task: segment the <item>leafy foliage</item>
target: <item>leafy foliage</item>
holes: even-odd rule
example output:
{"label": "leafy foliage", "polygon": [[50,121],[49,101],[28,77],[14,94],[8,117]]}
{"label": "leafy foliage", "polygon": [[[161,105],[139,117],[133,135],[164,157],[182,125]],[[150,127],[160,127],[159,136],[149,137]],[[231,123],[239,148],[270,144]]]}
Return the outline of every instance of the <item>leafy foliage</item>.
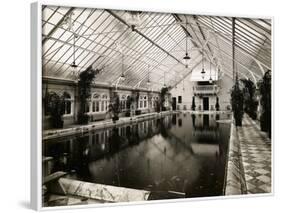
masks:
{"label": "leafy foliage", "polygon": [[242,126],[242,120],[244,111],[243,108],[244,97],[243,92],[240,88],[238,79],[237,78],[235,84],[233,87],[231,91],[231,99],[232,109],[234,116],[236,126]]}
{"label": "leafy foliage", "polygon": [[251,118],[255,120],[257,117],[257,112],[258,102],[256,96],[256,88],[254,84],[251,80],[244,79],[240,80],[243,82],[244,86],[243,93],[244,91],[244,107],[245,111]]}
{"label": "leafy foliage", "polygon": [[215,104],[216,111],[219,111],[220,109],[219,101],[219,97],[217,95],[216,100],[216,106]]}
{"label": "leafy foliage", "polygon": [[196,107],[195,102],[195,96],[192,97],[192,102],[191,109],[194,111]]}
{"label": "leafy foliage", "polygon": [[115,92],[114,91],[112,100],[109,106],[109,111],[112,112],[113,116],[112,117],[113,122],[116,122],[114,121],[119,120],[119,114],[121,110],[120,104],[120,100],[119,96],[117,92]]}
{"label": "leafy foliage", "polygon": [[133,102],[133,97],[129,96],[128,95],[126,102],[126,108],[127,110],[125,114],[128,118],[130,115],[131,110],[131,106]]}
{"label": "leafy foliage", "polygon": [[261,97],[260,99],[261,107],[261,113],[260,120],[261,130],[263,131],[267,131],[270,138],[271,136],[271,70],[268,70],[264,75],[263,79],[258,83],[259,93]]}
{"label": "leafy foliage", "polygon": [[47,93],[45,99],[45,109],[46,111],[47,109],[50,114],[51,126],[54,128],[63,128],[63,121],[62,116],[64,113],[64,96],[60,97],[59,95],[54,92],[49,92],[51,93]]}
{"label": "leafy foliage", "polygon": [[91,96],[91,88],[93,84],[93,79],[94,81],[95,75],[101,70],[97,69],[92,69],[92,66],[89,66],[87,69],[79,74],[78,86],[78,90],[79,102],[80,106],[78,114],[78,122],[79,124],[83,124],[88,123],[88,116],[85,111],[86,107],[87,101]]}
{"label": "leafy foliage", "polygon": [[161,111],[165,111],[166,110],[165,105],[165,97],[169,90],[169,88],[167,87],[162,87],[160,94],[160,101]]}

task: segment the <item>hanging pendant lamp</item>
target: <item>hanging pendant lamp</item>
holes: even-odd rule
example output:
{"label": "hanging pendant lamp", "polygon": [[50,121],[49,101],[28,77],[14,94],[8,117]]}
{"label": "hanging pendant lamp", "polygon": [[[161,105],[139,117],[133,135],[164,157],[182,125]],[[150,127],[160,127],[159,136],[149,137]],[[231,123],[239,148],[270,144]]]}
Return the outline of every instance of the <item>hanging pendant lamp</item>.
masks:
{"label": "hanging pendant lamp", "polygon": [[124,67],[124,56],[122,53],[122,72],[120,78],[120,80],[124,81],[125,80]]}
{"label": "hanging pendant lamp", "polygon": [[206,73],[204,69],[204,54],[202,49],[202,69],[201,73],[202,75],[202,79],[204,79],[205,73]]}
{"label": "hanging pendant lamp", "polygon": [[76,63],[75,53],[76,51],[75,45],[76,43],[76,38],[78,37],[74,32],[73,34],[73,61],[70,66],[74,68],[77,68],[78,66]]}
{"label": "hanging pendant lamp", "polygon": [[150,66],[148,64],[148,74],[147,85],[149,86],[151,82],[150,81],[150,69],[149,71]]}
{"label": "hanging pendant lamp", "polygon": [[211,74],[211,60],[210,62],[210,74],[209,83],[212,84],[213,82],[213,80]]}
{"label": "hanging pendant lamp", "polygon": [[[183,56],[183,61],[182,61],[186,68],[188,67],[188,62],[191,58],[188,53],[188,36],[186,33],[186,50],[184,58]],[[187,29],[187,16],[186,18],[186,31]]]}

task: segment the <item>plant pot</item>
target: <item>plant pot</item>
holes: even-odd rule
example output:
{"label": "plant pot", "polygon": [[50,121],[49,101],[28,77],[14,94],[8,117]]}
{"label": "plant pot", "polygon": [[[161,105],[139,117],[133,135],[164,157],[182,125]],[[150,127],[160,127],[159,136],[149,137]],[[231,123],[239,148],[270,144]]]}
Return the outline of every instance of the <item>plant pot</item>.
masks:
{"label": "plant pot", "polygon": [[113,123],[115,123],[118,119],[119,121],[119,119],[118,115],[114,115],[112,118]]}
{"label": "plant pot", "polygon": [[261,131],[262,131],[266,132],[268,129],[266,122],[265,116],[264,113],[260,116],[260,127]]}
{"label": "plant pot", "polygon": [[235,121],[235,125],[238,126],[242,126],[242,119],[240,118],[236,118]]}
{"label": "plant pot", "polygon": [[79,114],[78,119],[78,123],[81,124],[88,124],[89,118],[90,117],[86,114]]}
{"label": "plant pot", "polygon": [[136,110],[135,113],[137,115],[141,115],[141,110]]}
{"label": "plant pot", "polygon": [[127,111],[126,110],[125,115],[126,117],[130,117],[131,114],[130,111],[131,110]]}

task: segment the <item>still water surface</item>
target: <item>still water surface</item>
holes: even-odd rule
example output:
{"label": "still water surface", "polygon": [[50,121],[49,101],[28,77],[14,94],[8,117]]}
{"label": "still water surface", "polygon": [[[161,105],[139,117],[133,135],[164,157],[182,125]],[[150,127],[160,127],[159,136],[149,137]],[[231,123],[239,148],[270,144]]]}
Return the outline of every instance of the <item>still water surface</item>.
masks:
{"label": "still water surface", "polygon": [[222,195],[225,175],[226,158],[227,152],[230,129],[230,124],[216,122],[216,120],[223,119],[230,119],[230,115],[225,114],[217,115],[205,115],[201,114],[193,115],[180,113],[167,116],[160,119],[153,119],[130,125],[129,124],[115,128],[106,129],[88,133],[83,135],[78,135],[52,140],[44,141],[43,146],[43,156],[53,156],[54,161],[43,169],[45,174],[44,175],[57,171],[65,171],[71,174],[71,178],[92,182],[132,188],[149,190],[155,192],[155,197],[150,199],[174,198],[168,195],[168,191],[178,192],[186,197],[197,197]]}

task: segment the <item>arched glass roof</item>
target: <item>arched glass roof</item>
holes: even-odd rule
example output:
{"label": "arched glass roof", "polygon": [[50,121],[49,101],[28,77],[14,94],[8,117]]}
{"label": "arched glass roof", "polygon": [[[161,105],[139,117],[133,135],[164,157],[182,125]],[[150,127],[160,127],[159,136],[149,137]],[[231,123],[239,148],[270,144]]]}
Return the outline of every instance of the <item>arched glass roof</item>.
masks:
{"label": "arched glass roof", "polygon": [[[158,91],[164,84],[173,87],[192,71],[201,62],[203,53],[205,60],[209,61],[227,75],[232,76],[232,62],[234,57],[235,67],[240,76],[257,81],[267,69],[271,69],[271,20],[242,18],[235,18],[235,22],[231,17],[225,17],[142,12],[137,12],[96,9],[74,8],[50,6],[43,6],[42,11],[42,34],[43,76],[68,79],[74,79],[77,74],[90,66],[101,70],[94,81],[113,85],[117,83],[134,88],[151,88]],[[186,47],[191,58],[188,63],[188,67],[182,62],[186,52]],[[131,22],[135,14],[138,22]],[[123,81],[119,81],[122,74],[126,77]],[[233,23],[235,23],[235,34],[233,28]],[[233,43],[235,54],[233,58]],[[72,66],[74,61],[76,66]],[[150,84],[146,84],[149,79]]]}

